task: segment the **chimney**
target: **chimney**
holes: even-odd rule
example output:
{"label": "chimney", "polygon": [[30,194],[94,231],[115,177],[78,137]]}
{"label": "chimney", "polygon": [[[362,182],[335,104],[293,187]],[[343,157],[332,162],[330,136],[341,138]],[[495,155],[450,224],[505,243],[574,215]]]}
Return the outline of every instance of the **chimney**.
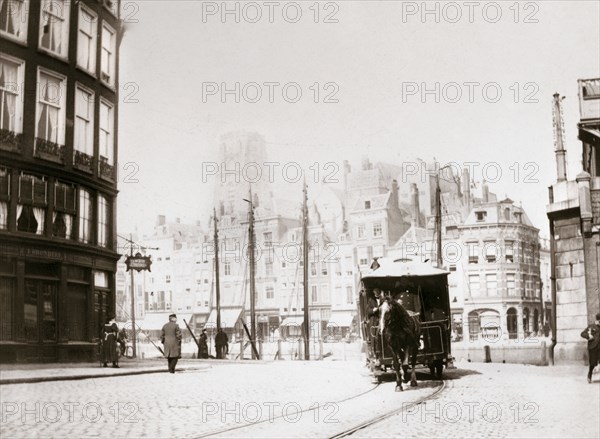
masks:
{"label": "chimney", "polygon": [[348,161],[349,160],[344,160],[343,163],[343,175],[344,193],[346,193],[348,189],[348,175],[349,175],[351,171],[351,167]]}
{"label": "chimney", "polygon": [[553,96],[554,100],[553,105],[553,121],[554,135],[555,151],[557,170],[557,182],[559,182],[567,180],[566,159],[566,152],[564,148],[564,123],[562,115],[562,101],[564,97],[561,98],[559,94],[555,93]]}
{"label": "chimney", "polygon": [[483,179],[482,190],[482,203],[488,203],[489,201],[489,188],[486,181],[484,180]]}
{"label": "chimney", "polygon": [[398,209],[399,207],[398,192],[398,187],[397,180],[393,179],[395,180],[392,180],[391,189],[391,193],[390,198],[391,202],[390,204],[394,209]]}
{"label": "chimney", "polygon": [[157,220],[157,226],[160,226],[165,225],[166,221],[166,219],[165,215],[158,215]]}
{"label": "chimney", "polygon": [[361,167],[363,171],[371,169],[370,168],[370,162],[368,158],[369,157],[363,156],[362,160],[361,161]]}
{"label": "chimney", "polygon": [[420,215],[419,196],[419,192],[416,183],[411,183],[411,198],[412,216],[413,222],[416,227],[421,227],[420,220]]}
{"label": "chimney", "polygon": [[471,200],[470,181],[470,177],[468,167],[464,167],[462,172],[461,183],[461,191],[463,195],[463,203],[469,211],[471,207]]}

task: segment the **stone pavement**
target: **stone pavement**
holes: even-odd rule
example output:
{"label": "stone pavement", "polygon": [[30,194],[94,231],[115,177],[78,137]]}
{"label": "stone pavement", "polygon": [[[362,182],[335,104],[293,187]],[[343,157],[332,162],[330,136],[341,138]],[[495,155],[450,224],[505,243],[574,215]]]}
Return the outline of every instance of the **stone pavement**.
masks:
{"label": "stone pavement", "polygon": [[[0,364],[0,385],[5,384],[33,383],[37,382],[82,379],[164,372],[167,367],[165,359],[141,360],[120,359],[119,368],[103,367],[96,363],[61,363],[39,364]],[[207,360],[187,360],[183,359],[178,362],[177,369],[184,370],[206,369],[211,366]]]}
{"label": "stone pavement", "polygon": [[[376,386],[361,362],[321,361],[231,362],[194,360],[204,368],[182,367],[177,374],[161,373],[7,385],[0,386],[0,438],[60,437],[65,438],[110,437],[193,438],[215,434],[224,428],[241,427],[218,437],[328,437],[377,415],[432,394],[439,384],[419,373],[420,387],[396,394],[393,381]],[[596,373],[594,384],[585,381],[586,366],[567,366],[545,367],[508,364],[482,364],[459,362],[455,370],[446,371],[446,389],[435,399],[409,409],[402,414],[356,433],[360,437],[570,437],[595,438],[600,437],[600,376]],[[151,368],[167,368],[163,360]]]}
{"label": "stone pavement", "polygon": [[587,366],[554,366],[546,367],[510,364],[478,363],[459,362],[455,371],[448,371],[447,389],[436,398],[367,429],[357,432],[357,437],[404,437],[408,438],[427,437],[471,438],[481,437],[540,438],[600,438],[600,374],[595,372],[593,384],[587,384]]}

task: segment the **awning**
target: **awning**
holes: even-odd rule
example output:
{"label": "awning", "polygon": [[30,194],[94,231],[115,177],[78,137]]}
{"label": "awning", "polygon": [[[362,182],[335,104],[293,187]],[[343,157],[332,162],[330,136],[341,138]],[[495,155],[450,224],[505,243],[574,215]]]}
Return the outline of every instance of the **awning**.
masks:
{"label": "awning", "polygon": [[301,316],[292,316],[286,317],[283,321],[280,326],[302,326],[304,321],[304,317],[303,315]]}
{"label": "awning", "polygon": [[[165,312],[150,312],[146,313],[143,319],[136,319],[136,325],[143,330],[161,330],[164,325],[169,322],[169,315],[173,314],[173,311],[167,311]],[[190,324],[192,315],[191,313],[181,314],[177,314],[177,322],[182,329],[187,329],[183,320],[184,318],[188,324]]]}
{"label": "awning", "polygon": [[354,316],[353,311],[332,311],[329,321],[327,326],[338,327],[351,327]]}
{"label": "awning", "polygon": [[[298,316],[289,316],[283,319],[282,324],[281,322],[280,326],[287,326],[294,325],[301,326],[304,322],[304,317],[305,316],[302,315]],[[311,322],[317,322],[322,321],[318,318],[311,318]]]}
{"label": "awning", "polygon": [[[242,309],[240,306],[235,308],[221,308],[220,311],[221,323],[221,327],[226,328],[234,328],[239,320]],[[216,308],[213,308],[206,322],[205,327],[209,327],[216,328],[217,324],[217,312]]]}
{"label": "awning", "polygon": [[258,317],[258,322],[261,323],[268,323],[271,325],[276,324],[274,325],[278,325],[280,320],[278,315],[261,315],[259,316]]}

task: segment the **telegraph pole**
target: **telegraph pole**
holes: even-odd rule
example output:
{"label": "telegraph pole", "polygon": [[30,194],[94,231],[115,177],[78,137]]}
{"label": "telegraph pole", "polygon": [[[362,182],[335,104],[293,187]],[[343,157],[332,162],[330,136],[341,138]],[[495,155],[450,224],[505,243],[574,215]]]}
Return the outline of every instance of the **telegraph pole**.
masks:
{"label": "telegraph pole", "polygon": [[[134,273],[132,268],[130,271],[130,277],[131,299],[131,310],[132,332],[132,350],[133,358],[136,358],[137,353],[136,346],[136,341],[135,308],[135,296]],[[132,234],[130,234],[130,257],[133,258],[133,243]]]}
{"label": "telegraph pole", "polygon": [[[256,338],[255,303],[255,243],[254,220],[255,222],[254,213],[254,208],[252,200],[252,194],[250,190],[250,199],[243,199],[249,203],[249,242],[250,276],[250,292],[251,332],[250,330],[251,344],[254,346]],[[253,348],[252,355],[252,359],[258,359],[255,351]]]}
{"label": "telegraph pole", "polygon": [[219,248],[217,223],[216,210],[214,207],[213,211],[214,233],[215,260],[215,277],[216,297],[217,319],[217,332],[219,332],[221,328],[220,300],[220,291],[219,268],[219,254],[218,250]]}
{"label": "telegraph pole", "polygon": [[436,207],[435,223],[436,243],[436,254],[437,268],[442,269],[443,262],[442,259],[442,239],[441,235],[442,231],[441,222],[441,191],[439,181],[439,171],[436,175],[436,193],[435,197]]}
{"label": "telegraph pole", "polygon": [[307,189],[306,182],[304,179],[303,190],[303,205],[302,214],[303,220],[302,224],[303,228],[303,280],[304,306],[304,331],[305,337],[304,342],[305,360],[310,360],[310,318],[309,307],[308,284],[308,218],[307,195]]}

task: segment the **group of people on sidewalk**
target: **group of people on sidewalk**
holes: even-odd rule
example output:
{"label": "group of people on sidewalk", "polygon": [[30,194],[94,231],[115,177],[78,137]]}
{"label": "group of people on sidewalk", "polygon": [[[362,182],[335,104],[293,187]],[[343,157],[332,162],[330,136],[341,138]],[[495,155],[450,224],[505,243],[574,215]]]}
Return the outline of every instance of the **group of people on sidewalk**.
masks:
{"label": "group of people on sidewalk", "polygon": [[[114,317],[110,316],[106,321],[101,330],[100,338],[101,348],[101,361],[104,367],[108,367],[108,363],[112,363],[112,367],[119,368],[118,361],[119,356],[117,350],[117,343],[121,344],[122,353],[125,347],[126,333],[124,330],[120,331],[115,321]],[[168,372],[174,373],[178,360],[181,356],[182,331],[177,323],[177,317],[175,313],[168,316],[170,321],[162,327],[161,334],[161,342],[163,346],[162,352],[168,363]],[[215,337],[216,358],[219,359],[225,359],[229,353],[228,340],[227,334],[220,328]],[[209,355],[208,344],[208,337],[205,329],[203,329],[198,342],[198,353],[197,358],[202,359],[215,358]]]}

